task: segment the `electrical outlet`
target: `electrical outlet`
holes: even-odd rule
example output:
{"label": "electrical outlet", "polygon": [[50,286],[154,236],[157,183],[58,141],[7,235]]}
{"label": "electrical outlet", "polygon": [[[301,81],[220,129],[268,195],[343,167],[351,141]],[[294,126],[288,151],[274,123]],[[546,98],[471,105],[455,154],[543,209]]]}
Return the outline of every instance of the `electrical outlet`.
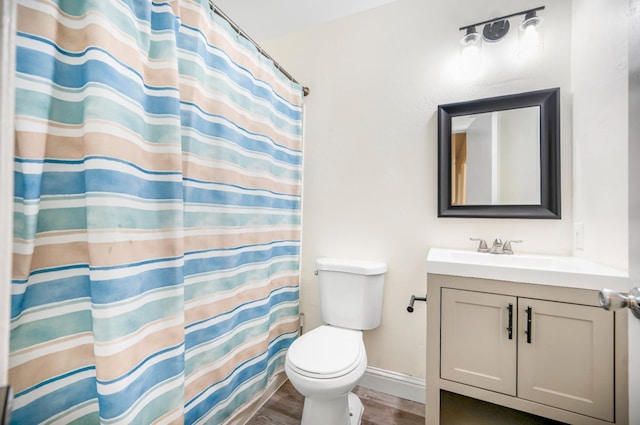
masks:
{"label": "electrical outlet", "polygon": [[577,250],[583,250],[584,248],[584,226],[582,222],[578,222],[574,223],[574,248]]}

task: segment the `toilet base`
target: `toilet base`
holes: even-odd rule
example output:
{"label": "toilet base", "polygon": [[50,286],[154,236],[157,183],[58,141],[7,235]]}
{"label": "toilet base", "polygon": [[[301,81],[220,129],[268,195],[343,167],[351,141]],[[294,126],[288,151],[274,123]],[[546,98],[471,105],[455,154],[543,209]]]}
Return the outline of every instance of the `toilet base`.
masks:
{"label": "toilet base", "polygon": [[364,407],[361,401],[355,394],[351,392],[348,396],[348,401],[350,416],[350,425],[360,425],[364,410]]}
{"label": "toilet base", "polygon": [[360,425],[364,410],[363,404],[357,396],[353,393],[336,398],[327,400],[321,400],[309,398],[305,398],[301,425]]}

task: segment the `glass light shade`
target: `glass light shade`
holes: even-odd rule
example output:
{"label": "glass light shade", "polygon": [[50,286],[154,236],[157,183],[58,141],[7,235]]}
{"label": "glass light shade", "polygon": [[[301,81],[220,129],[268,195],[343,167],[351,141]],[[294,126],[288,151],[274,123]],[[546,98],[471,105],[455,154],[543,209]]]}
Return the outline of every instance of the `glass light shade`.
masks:
{"label": "glass light shade", "polygon": [[474,31],[476,29],[469,29],[465,35],[461,40],[460,60],[460,64],[463,70],[473,70],[481,64],[481,53],[482,39],[481,35]]}
{"label": "glass light shade", "polygon": [[518,50],[518,57],[522,59],[532,56],[544,49],[543,18],[534,15],[530,17],[528,13],[523,23],[519,27]]}

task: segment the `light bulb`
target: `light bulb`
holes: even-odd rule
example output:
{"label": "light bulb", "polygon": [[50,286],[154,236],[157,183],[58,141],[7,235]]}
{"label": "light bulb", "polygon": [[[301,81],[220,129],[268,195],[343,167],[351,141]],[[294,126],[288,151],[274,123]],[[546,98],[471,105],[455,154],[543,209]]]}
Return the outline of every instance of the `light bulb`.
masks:
{"label": "light bulb", "polygon": [[465,35],[461,40],[460,63],[462,70],[466,72],[474,70],[480,66],[481,62],[481,47],[482,39],[480,35],[476,32],[475,27],[469,27]]}
{"label": "light bulb", "polygon": [[524,59],[531,56],[544,49],[543,40],[543,28],[542,26],[543,22],[542,18],[536,16],[534,11],[526,14],[524,22],[519,26],[519,34],[518,57]]}

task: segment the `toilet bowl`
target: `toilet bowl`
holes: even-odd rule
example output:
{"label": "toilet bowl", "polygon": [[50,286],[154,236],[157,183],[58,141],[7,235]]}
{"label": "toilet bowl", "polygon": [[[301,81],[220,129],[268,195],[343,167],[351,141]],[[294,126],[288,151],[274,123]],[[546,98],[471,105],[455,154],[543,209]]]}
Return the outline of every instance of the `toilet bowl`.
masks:
{"label": "toilet bowl", "polygon": [[321,326],[302,336],[292,344],[287,353],[285,364],[285,371],[292,384],[305,398],[301,425],[359,425],[364,410],[360,401],[356,396],[350,393],[364,374],[367,364],[367,359],[361,331],[329,326]]}

